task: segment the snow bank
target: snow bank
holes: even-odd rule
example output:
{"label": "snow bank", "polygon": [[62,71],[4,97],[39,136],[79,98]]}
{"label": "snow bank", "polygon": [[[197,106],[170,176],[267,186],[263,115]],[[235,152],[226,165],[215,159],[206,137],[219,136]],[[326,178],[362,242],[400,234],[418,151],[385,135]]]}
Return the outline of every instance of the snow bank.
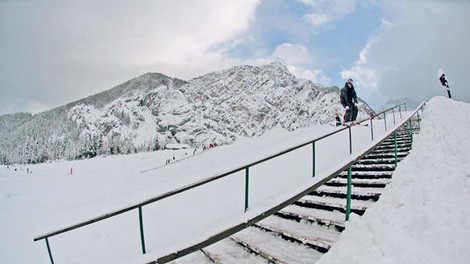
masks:
{"label": "snow bank", "polygon": [[362,263],[470,263],[470,207],[468,203],[470,199],[470,140],[470,105],[440,97],[435,97],[428,103],[422,116],[421,133],[414,138],[413,149],[408,157],[400,163],[394,174],[393,182],[388,186],[378,202],[361,217],[354,215],[351,219],[337,244],[317,263]]}

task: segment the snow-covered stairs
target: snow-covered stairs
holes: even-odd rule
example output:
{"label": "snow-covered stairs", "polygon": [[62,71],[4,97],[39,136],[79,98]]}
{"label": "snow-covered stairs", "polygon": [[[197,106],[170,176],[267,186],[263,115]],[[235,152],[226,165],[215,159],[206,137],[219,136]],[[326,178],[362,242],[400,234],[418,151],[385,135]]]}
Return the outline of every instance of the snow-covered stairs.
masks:
{"label": "snow-covered stairs", "polygon": [[[171,263],[313,263],[317,260],[332,247],[339,237],[345,226],[346,199],[347,193],[347,171],[344,171],[312,192],[267,218],[229,237],[199,251],[176,260]],[[397,130],[396,137],[392,135],[357,163],[352,166],[352,193],[351,212],[362,215],[369,206],[378,200],[383,190],[391,180],[396,163],[406,157],[411,149],[412,137],[409,130]]]}

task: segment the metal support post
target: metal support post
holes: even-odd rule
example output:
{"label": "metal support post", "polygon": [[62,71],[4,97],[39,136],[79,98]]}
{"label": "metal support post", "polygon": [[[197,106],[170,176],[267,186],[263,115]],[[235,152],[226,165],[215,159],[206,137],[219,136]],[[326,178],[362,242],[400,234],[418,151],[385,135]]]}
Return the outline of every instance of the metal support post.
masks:
{"label": "metal support post", "polygon": [[249,167],[246,167],[245,172],[245,206],[244,211],[246,212],[248,208],[249,189]]}
{"label": "metal support post", "polygon": [[145,240],[144,236],[143,219],[142,206],[139,206],[138,210],[139,212],[139,216],[140,234],[142,250],[142,253],[145,254],[146,254]]}
{"label": "metal support post", "polygon": [[347,194],[346,211],[346,221],[349,221],[349,219],[351,208],[351,194],[352,176],[352,166],[349,166],[348,169],[347,186]]}
{"label": "metal support post", "polygon": [[396,131],[394,131],[394,147],[395,163],[395,167],[397,166],[398,162],[398,157],[397,142]]}
{"label": "metal support post", "polygon": [[387,126],[386,117],[386,113],[384,113],[384,121],[385,131],[387,131]]}
{"label": "metal support post", "polygon": [[370,118],[370,123],[371,135],[371,139],[373,142],[374,138],[373,123],[372,116]]}
{"label": "metal support post", "polygon": [[349,140],[350,154],[352,154],[352,138],[351,131],[351,127],[350,125],[348,129],[349,131]]}
{"label": "metal support post", "polygon": [[316,171],[316,166],[315,159],[316,161],[315,150],[315,142],[316,141],[312,142],[312,163],[313,161],[312,166],[312,177],[315,177]]}
{"label": "metal support post", "polygon": [[411,117],[408,123],[409,123],[410,136],[411,138],[411,143],[413,143],[413,131]]}
{"label": "metal support post", "polygon": [[48,252],[51,263],[54,264],[54,262],[51,251],[49,243],[47,236],[45,239]]}
{"label": "metal support post", "polygon": [[419,111],[416,112],[417,115],[418,131],[420,131],[420,120]]}

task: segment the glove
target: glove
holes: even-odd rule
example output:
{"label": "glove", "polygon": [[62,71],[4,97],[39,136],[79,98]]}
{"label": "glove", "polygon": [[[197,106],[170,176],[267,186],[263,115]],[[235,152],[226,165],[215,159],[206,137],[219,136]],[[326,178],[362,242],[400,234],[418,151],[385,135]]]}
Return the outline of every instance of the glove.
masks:
{"label": "glove", "polygon": [[347,107],[346,105],[345,110],[349,110],[350,109],[348,105]]}

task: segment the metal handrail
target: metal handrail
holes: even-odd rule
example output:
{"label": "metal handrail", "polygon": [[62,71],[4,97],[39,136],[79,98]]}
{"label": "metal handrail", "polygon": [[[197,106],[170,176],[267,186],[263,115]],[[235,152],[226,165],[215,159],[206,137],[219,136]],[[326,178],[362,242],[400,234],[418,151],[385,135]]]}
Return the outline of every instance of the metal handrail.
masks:
{"label": "metal handrail", "polygon": [[[262,220],[298,200],[304,196],[310,193],[345,170],[350,170],[351,166],[370,153],[393,133],[398,129],[406,124],[415,115],[419,116],[418,111],[424,107],[425,103],[423,102],[413,112],[408,118],[400,122],[398,126],[393,130],[385,134],[382,139],[371,146],[363,152],[351,158],[349,162],[340,168],[330,172],[324,178],[313,185],[308,187],[303,191],[295,195],[281,203],[249,219],[247,219],[242,223],[220,232],[196,244],[172,253],[158,258],[157,260],[146,263],[149,264],[165,263],[175,259],[189,254],[214,243],[240,231]],[[382,112],[374,116],[374,117],[382,114]],[[420,121],[418,116],[418,123]],[[385,111],[391,110],[389,109]]]}
{"label": "metal handrail", "polygon": [[[89,220],[85,221],[35,237],[33,240],[37,241],[45,239],[50,259],[52,263],[54,263],[48,239],[53,236],[95,223],[124,213],[132,210],[139,209],[139,220],[141,233],[142,253],[146,254],[143,229],[142,212],[142,207],[144,206],[175,195],[184,192],[220,179],[237,172],[245,170],[246,174],[246,181],[248,181],[249,168],[256,165],[285,154],[308,145],[312,143],[313,151],[313,157],[315,157],[315,142],[331,136],[347,129],[349,129],[350,139],[350,148],[352,154],[351,130],[351,126],[345,126],[331,132],[308,141],[286,149],[253,162],[243,165],[231,170],[196,182],[167,192],[140,202],[109,213],[98,216]],[[406,102],[385,110],[360,121],[357,123],[362,123],[368,120],[372,123],[372,119],[383,114],[386,119],[386,112],[394,111],[398,107],[401,115],[401,107],[404,105],[406,111]],[[248,207],[248,192],[245,193],[245,212]],[[313,159],[313,178],[315,175],[315,159]],[[371,133],[373,134],[372,124],[371,126]],[[248,182],[246,182],[246,189],[248,186]],[[420,107],[416,111],[422,107],[422,104]]]}

